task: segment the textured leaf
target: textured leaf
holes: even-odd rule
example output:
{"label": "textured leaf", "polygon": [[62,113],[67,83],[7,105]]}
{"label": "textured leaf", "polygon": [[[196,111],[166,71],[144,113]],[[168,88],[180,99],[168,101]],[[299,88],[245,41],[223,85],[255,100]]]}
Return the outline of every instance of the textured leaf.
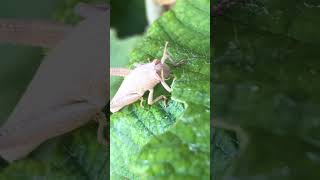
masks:
{"label": "textured leaf", "polygon": [[146,63],[150,59],[161,58],[165,42],[169,42],[169,52],[175,61],[185,60],[185,64],[175,67],[171,66],[172,76],[176,77],[173,86],[173,91],[171,95],[165,92],[159,84],[156,88],[156,95],[164,94],[171,99],[166,107],[160,102],[152,106],[140,107],[138,102],[125,108],[111,116],[110,134],[111,178],[116,179],[125,177],[131,179],[208,179],[210,170],[210,109],[210,87],[210,62],[209,58],[210,46],[209,38],[210,34],[210,10],[209,1],[205,0],[193,1],[184,1],[178,0],[176,6],[157,20],[138,43],[131,54],[130,65],[137,63]]}
{"label": "textured leaf", "polygon": [[[319,11],[317,7],[317,1],[297,1],[255,0],[248,2],[235,4],[221,16],[216,16],[215,53],[214,62],[215,70],[213,79],[215,84],[214,100],[214,107],[217,118],[232,126],[240,126],[248,136],[249,142],[245,149],[234,162],[230,173],[224,174],[229,178],[250,180],[259,178],[264,179],[320,179],[320,174],[317,170],[320,164],[319,157],[320,134],[319,127],[319,88],[318,83],[320,79],[319,72],[319,34],[317,33],[320,29],[319,22],[314,18],[319,16]],[[230,164],[221,160],[218,164]]]}

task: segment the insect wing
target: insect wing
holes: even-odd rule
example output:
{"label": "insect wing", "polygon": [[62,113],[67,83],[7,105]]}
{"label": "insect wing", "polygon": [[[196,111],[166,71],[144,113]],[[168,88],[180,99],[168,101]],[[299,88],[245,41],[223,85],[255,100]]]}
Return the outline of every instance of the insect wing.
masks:
{"label": "insect wing", "polygon": [[115,112],[119,111],[121,109],[125,106],[130,104],[138,100],[142,97],[142,95],[137,93],[130,93],[128,94],[122,94],[122,96],[118,95],[120,96],[115,96],[115,97],[110,105],[110,111],[114,113]]}
{"label": "insect wing", "polygon": [[131,71],[130,72],[125,78],[119,88],[115,95],[112,99],[110,105],[110,110],[111,112],[115,112],[119,110],[125,106],[130,104],[136,101],[142,97],[144,93],[148,88],[145,88],[144,82],[149,80],[144,79],[144,77],[148,77],[149,73],[147,68],[145,68],[145,65],[142,65]]}

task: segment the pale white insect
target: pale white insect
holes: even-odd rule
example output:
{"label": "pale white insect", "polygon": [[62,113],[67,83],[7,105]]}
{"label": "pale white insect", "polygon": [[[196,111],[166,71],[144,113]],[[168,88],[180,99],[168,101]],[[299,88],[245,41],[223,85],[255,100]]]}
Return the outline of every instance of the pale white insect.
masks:
{"label": "pale white insect", "polygon": [[[48,53],[42,62],[27,89],[8,119],[0,128],[0,153],[1,157],[10,162],[24,157],[46,140],[68,132],[77,128],[85,124],[94,118],[108,102],[108,71],[107,73],[108,56],[109,12],[106,6],[92,6],[84,4],[79,4],[75,9],[77,13],[86,18],[76,26],[71,28],[68,25],[66,31],[60,26],[57,28],[48,27],[48,23],[38,23],[36,26],[28,23],[21,24],[21,21],[0,21],[6,24],[11,24],[10,27],[22,27],[23,31],[14,31],[3,26],[0,28],[0,42],[10,42],[37,45],[48,47],[54,47]],[[58,36],[52,36],[58,40],[43,41],[53,34]],[[35,38],[24,37],[30,34]],[[36,37],[37,33],[33,32],[40,32],[40,37]],[[15,33],[24,36],[15,37]],[[102,132],[102,125],[97,131]],[[1,36],[2,34],[11,36]]]}
{"label": "pale white insect", "polygon": [[110,71],[111,75],[118,76],[124,76],[125,78],[120,87],[113,98],[110,103],[110,111],[114,113],[118,111],[124,107],[140,99],[142,104],[143,100],[143,96],[146,91],[149,91],[148,99],[147,101],[149,105],[151,105],[158,101],[162,99],[166,100],[167,99],[163,94],[153,100],[154,87],[160,82],[164,88],[169,92],[172,91],[171,87],[165,82],[166,78],[170,75],[170,71],[169,67],[165,63],[166,59],[172,60],[168,54],[167,49],[168,42],[166,42],[165,46],[161,60],[156,59],[149,63],[137,65],[135,69],[131,70],[126,69],[122,68],[112,68]]}

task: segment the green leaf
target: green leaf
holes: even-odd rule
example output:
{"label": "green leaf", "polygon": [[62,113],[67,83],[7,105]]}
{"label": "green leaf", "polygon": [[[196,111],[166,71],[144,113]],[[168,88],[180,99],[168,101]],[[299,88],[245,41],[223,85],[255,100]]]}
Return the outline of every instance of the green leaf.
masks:
{"label": "green leaf", "polygon": [[210,8],[208,0],[190,1],[184,1],[178,0],[176,6],[153,23],[141,40],[137,44],[131,55],[130,67],[135,63],[147,63],[149,59],[161,58],[165,42],[169,42],[168,50],[173,60],[177,62],[183,60],[187,62],[177,67],[171,66],[172,76],[177,77],[172,86],[173,90],[171,95],[165,92],[159,84],[156,88],[156,95],[164,94],[171,99],[166,107],[160,101],[154,105],[141,108],[138,101],[118,112],[111,115],[110,136],[110,148],[111,178],[148,179],[208,179],[210,172],[210,83],[210,53]]}
{"label": "green leaf", "polygon": [[[312,179],[319,179],[320,175],[317,170],[320,164],[319,155],[320,142],[319,109],[320,100],[318,83],[320,79],[319,72],[319,48],[320,41],[319,37],[320,23],[314,18],[320,15],[316,6],[318,1],[297,1],[255,0],[245,3],[237,3],[227,10],[223,16],[217,16],[215,20],[216,24],[214,65],[215,69],[213,78],[215,85],[214,100],[214,107],[217,118],[234,127],[241,127],[247,135],[249,141],[244,151],[239,154],[239,158],[232,158],[226,161],[234,160],[232,171],[225,173],[226,179],[231,178],[249,180],[259,177],[263,179],[299,179],[303,178]],[[221,160],[218,164],[229,164]]]}

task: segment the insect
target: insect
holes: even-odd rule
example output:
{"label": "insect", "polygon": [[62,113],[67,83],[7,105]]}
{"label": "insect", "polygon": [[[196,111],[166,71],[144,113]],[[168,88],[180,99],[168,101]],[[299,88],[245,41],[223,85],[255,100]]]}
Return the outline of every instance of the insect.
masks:
{"label": "insect", "polygon": [[172,91],[171,87],[164,81],[168,78],[170,74],[170,69],[165,63],[166,59],[172,60],[168,54],[167,49],[168,42],[166,41],[161,60],[156,59],[149,63],[144,64],[140,64],[135,67],[135,69],[131,70],[120,68],[115,68],[110,71],[111,75],[120,76],[125,77],[120,87],[111,101],[110,106],[110,111],[114,113],[118,111],[123,108],[123,107],[135,102],[140,99],[140,104],[142,107],[143,96],[146,91],[149,91],[147,102],[150,106],[151,105],[162,99],[165,101],[167,99],[163,94],[153,100],[154,88],[157,84],[161,83],[164,88],[169,92]]}
{"label": "insect", "polygon": [[[52,47],[42,62],[27,89],[6,122],[0,127],[0,153],[1,157],[10,162],[24,157],[46,140],[71,131],[85,124],[98,115],[102,115],[101,110],[108,102],[108,78],[107,66],[109,58],[106,52],[108,50],[109,12],[106,7],[104,8],[84,4],[76,5],[76,13],[86,18],[76,26],[62,32],[67,32],[67,34],[61,33],[62,38],[54,41],[49,41],[50,44],[45,47]],[[27,43],[31,39],[26,38],[18,39],[11,36],[13,38],[3,40],[12,40],[13,43]],[[32,45],[42,45],[47,42],[36,39],[31,42]],[[106,120],[100,119],[101,125],[98,129],[98,133],[102,133],[102,126],[105,126]],[[41,33],[52,33],[43,30],[44,27],[40,27]],[[3,29],[7,33],[14,34],[9,29]],[[98,135],[98,140],[102,141],[102,135]],[[40,30],[31,29],[31,34],[35,36],[32,32]],[[23,33],[19,31],[16,33],[28,34],[28,32]],[[44,39],[46,35],[41,34]],[[27,30],[29,26],[24,26]]]}

